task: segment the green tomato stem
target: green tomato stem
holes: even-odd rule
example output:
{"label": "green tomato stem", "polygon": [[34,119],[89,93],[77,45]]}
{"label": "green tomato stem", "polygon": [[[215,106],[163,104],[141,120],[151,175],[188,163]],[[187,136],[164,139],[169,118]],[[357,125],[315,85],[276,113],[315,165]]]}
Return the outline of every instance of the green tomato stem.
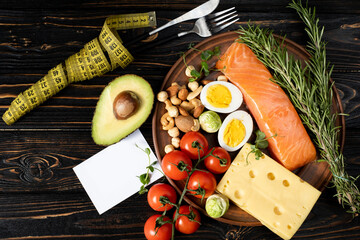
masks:
{"label": "green tomato stem", "polygon": [[175,223],[180,214],[179,213],[179,209],[181,205],[183,199],[187,191],[188,187],[189,180],[191,176],[197,168],[198,164],[206,158],[210,156],[214,150],[213,148],[210,152],[210,153],[205,156],[201,158],[200,157],[200,150],[198,147],[198,160],[192,169],[189,173],[187,178],[186,181],[184,188],[177,204],[175,207],[176,207],[175,215],[172,222],[172,233],[171,240],[174,240],[175,230]]}

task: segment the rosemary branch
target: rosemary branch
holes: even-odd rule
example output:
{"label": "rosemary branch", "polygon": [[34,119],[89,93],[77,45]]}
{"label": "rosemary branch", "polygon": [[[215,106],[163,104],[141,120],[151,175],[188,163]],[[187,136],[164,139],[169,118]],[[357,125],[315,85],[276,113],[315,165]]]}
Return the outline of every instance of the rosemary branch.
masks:
{"label": "rosemary branch", "polygon": [[248,45],[256,55],[267,67],[273,71],[273,80],[280,85],[283,89],[287,91],[290,98],[303,122],[313,134],[313,140],[317,147],[322,161],[326,161],[328,163],[333,176],[332,183],[337,191],[336,196],[340,204],[356,217],[360,211],[360,194],[356,184],[357,177],[349,176],[345,170],[344,157],[340,151],[337,139],[339,133],[339,129],[335,123],[338,115],[332,112],[332,84],[330,78],[333,67],[326,61],[326,44],[322,40],[322,36],[324,31],[324,27],[320,28],[315,13],[315,9],[303,7],[300,0],[297,2],[293,1],[288,7],[295,9],[307,27],[305,29],[310,39],[306,48],[312,57],[304,65],[288,53],[282,42],[279,43],[274,37],[271,30],[248,24],[248,28],[240,27],[239,37],[240,41]]}

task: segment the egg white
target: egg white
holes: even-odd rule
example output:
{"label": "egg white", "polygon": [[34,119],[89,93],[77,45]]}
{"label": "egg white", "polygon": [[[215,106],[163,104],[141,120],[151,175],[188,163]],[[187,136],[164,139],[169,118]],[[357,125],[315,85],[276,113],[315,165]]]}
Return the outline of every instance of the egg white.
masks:
{"label": "egg white", "polygon": [[[220,81],[213,81],[213,82],[206,84],[202,90],[200,95],[200,99],[203,105],[208,109],[216,112],[223,113],[229,113],[234,111],[240,107],[243,101],[243,96],[239,89],[234,85],[232,83]],[[228,107],[226,108],[219,108],[215,107],[208,102],[206,97],[208,88],[213,85],[217,85],[216,84],[222,85],[226,87],[230,91],[231,95],[231,101]]]}
{"label": "egg white", "polygon": [[[240,110],[232,113],[227,116],[224,120],[219,130],[218,135],[218,141],[220,146],[226,150],[230,152],[232,152],[238,150],[247,142],[251,135],[253,131],[253,121],[251,115],[244,111]],[[233,147],[231,147],[226,144],[225,143],[223,139],[226,126],[229,124],[232,119],[237,119],[241,121],[245,128],[245,136],[242,142],[240,142],[237,146]]]}

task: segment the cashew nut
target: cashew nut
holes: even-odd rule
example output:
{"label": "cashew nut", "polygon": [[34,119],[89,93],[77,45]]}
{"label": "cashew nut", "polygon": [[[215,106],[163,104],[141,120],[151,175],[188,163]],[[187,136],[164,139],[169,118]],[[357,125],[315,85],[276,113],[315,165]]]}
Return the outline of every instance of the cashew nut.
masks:
{"label": "cashew nut", "polygon": [[172,106],[167,109],[170,117],[177,117],[179,114],[178,108],[176,106]]}
{"label": "cashew nut", "polygon": [[199,131],[200,127],[200,124],[198,119],[194,119],[194,124],[191,128],[191,131]]}
{"label": "cashew nut", "polygon": [[167,145],[166,145],[164,149],[165,153],[168,153],[175,150],[173,145],[169,144]]}
{"label": "cashew nut", "polygon": [[170,100],[173,105],[180,105],[182,101],[182,100],[177,97],[177,95],[173,95],[175,96],[170,97]]}
{"label": "cashew nut", "polygon": [[162,125],[163,130],[168,130],[174,127],[175,125],[174,119],[171,117],[170,117],[168,112],[166,113],[161,117],[160,121]]}
{"label": "cashew nut", "polygon": [[189,67],[188,65],[185,71],[185,75],[188,77],[192,77],[191,72],[191,71],[196,69],[195,68],[193,65],[189,65]]}
{"label": "cashew nut", "polygon": [[180,144],[180,138],[178,137],[174,137],[176,138],[172,138],[172,144],[175,148],[179,148]]}
{"label": "cashew nut", "polygon": [[181,107],[187,111],[192,111],[190,110],[194,109],[195,106],[190,102],[186,101],[184,101],[180,104],[180,108]]}
{"label": "cashew nut", "polygon": [[168,112],[170,117],[177,117],[179,114],[178,108],[177,107],[172,105],[171,101],[168,99],[166,100],[164,101],[166,102],[164,102],[166,106],[165,107],[165,108]]}
{"label": "cashew nut", "polygon": [[195,108],[201,105],[202,105],[202,104],[201,100],[200,100],[196,98],[192,98],[194,99],[190,100],[190,102],[194,107]]}
{"label": "cashew nut", "polygon": [[195,91],[194,91],[188,94],[187,100],[189,100],[189,101],[197,97],[201,92],[203,88],[203,86],[198,87]]}
{"label": "cashew nut", "polygon": [[224,75],[220,75],[217,77],[217,81],[228,81],[228,78]]}
{"label": "cashew nut", "polygon": [[174,138],[174,137],[178,137],[180,134],[179,129],[176,127],[174,127],[168,130],[169,137],[170,136]]}
{"label": "cashew nut", "polygon": [[166,102],[165,101],[168,97],[168,93],[166,91],[162,91],[158,93],[157,97],[158,101],[162,102]]}
{"label": "cashew nut", "polygon": [[197,81],[193,81],[188,83],[188,87],[191,91],[195,91],[199,86],[199,83]]}
{"label": "cashew nut", "polygon": [[167,99],[164,101],[165,105],[165,109],[168,110],[168,108],[172,106],[172,104],[170,100],[168,99]]}

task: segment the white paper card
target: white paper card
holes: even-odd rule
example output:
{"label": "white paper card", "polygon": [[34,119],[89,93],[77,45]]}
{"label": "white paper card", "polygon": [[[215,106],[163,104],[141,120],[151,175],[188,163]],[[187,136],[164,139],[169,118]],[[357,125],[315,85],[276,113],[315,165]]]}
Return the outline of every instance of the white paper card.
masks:
{"label": "white paper card", "polygon": [[[100,215],[140,190],[142,184],[137,176],[146,172],[146,168],[149,164],[148,156],[141,149],[150,148],[150,163],[157,161],[157,159],[140,131],[137,130],[121,141],[106,148],[75,167],[73,169],[94,205]],[[150,184],[162,177],[162,174],[156,170],[151,175]],[[158,162],[154,167],[160,169]],[[142,148],[137,148],[135,144]]]}

